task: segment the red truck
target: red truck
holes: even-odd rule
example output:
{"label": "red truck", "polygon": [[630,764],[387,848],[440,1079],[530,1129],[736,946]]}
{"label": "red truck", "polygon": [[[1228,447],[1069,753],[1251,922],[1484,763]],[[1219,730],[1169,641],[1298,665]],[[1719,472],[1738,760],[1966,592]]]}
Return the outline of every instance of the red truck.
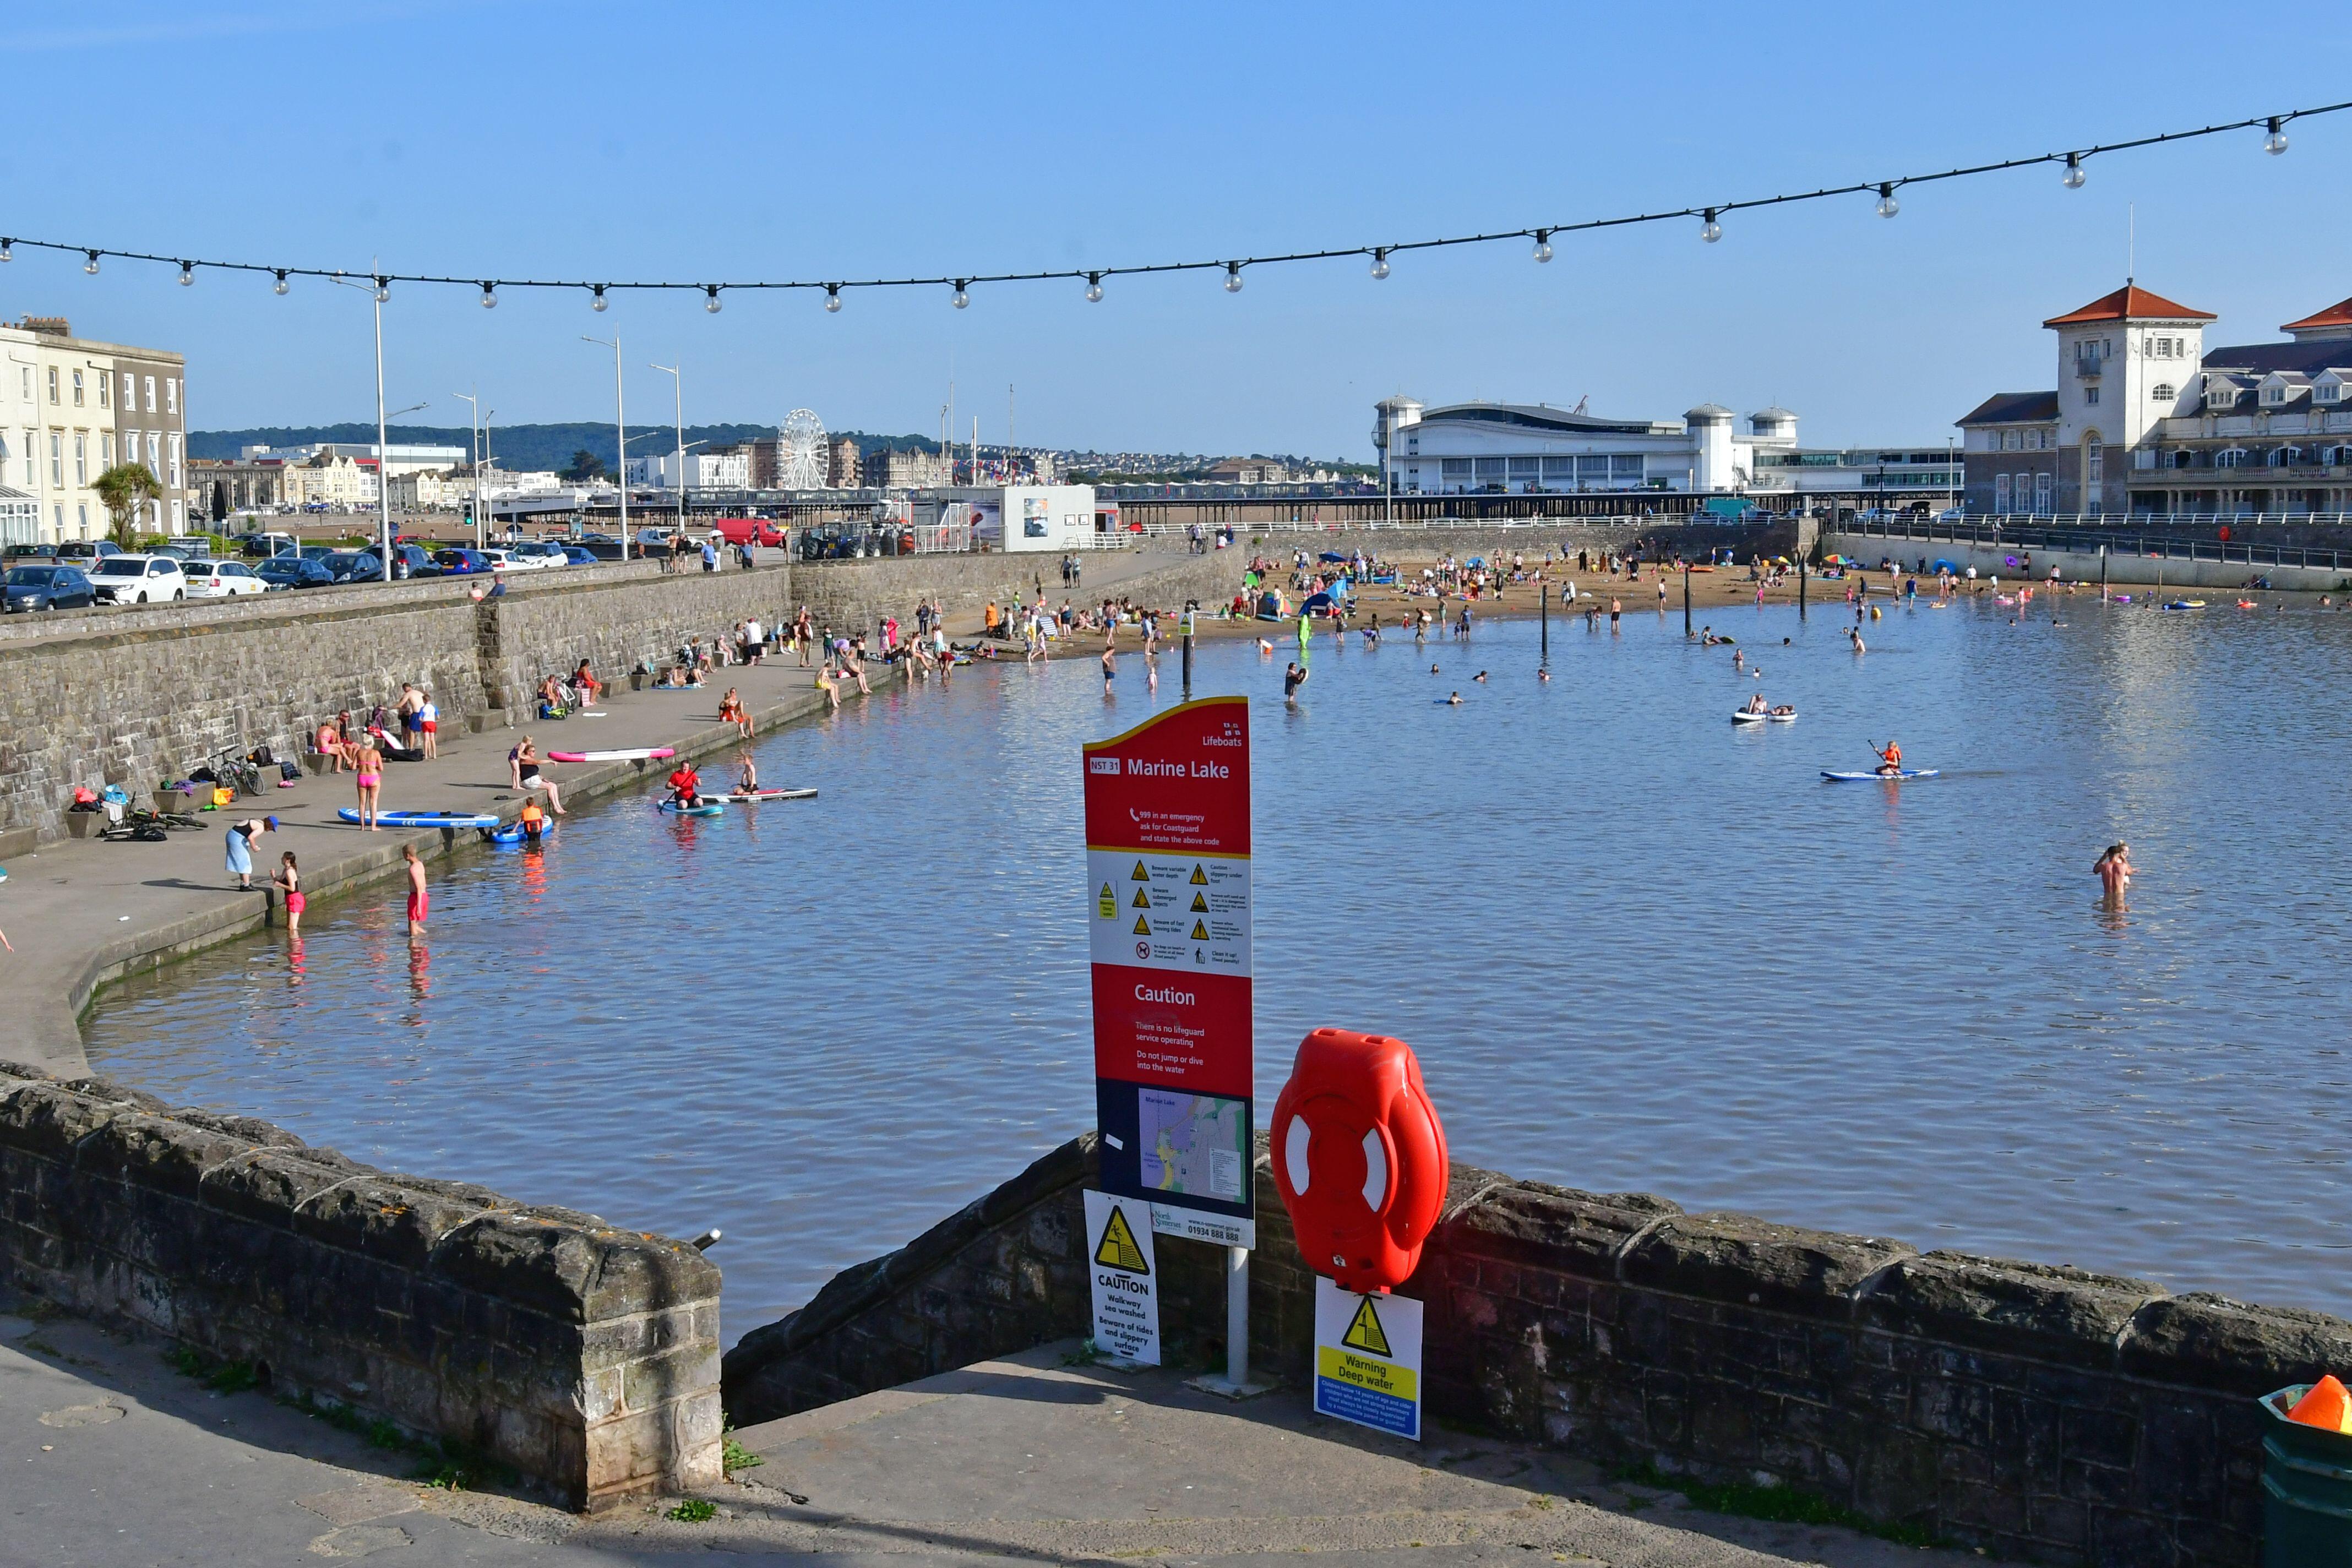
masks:
{"label": "red truck", "polygon": [[761,519],[729,517],[708,520],[689,519],[687,531],[690,535],[706,531],[715,531],[729,543],[738,545],[750,542],[763,547],[781,547],[786,543],[786,532],[772,521]]}

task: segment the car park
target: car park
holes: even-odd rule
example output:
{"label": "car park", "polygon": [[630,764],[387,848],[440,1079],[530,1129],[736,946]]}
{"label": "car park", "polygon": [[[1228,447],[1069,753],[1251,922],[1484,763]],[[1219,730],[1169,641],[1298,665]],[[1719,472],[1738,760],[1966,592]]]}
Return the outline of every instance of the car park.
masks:
{"label": "car park", "polygon": [[118,553],[102,558],[89,574],[100,603],[138,604],[180,600],[186,596],[186,580],[178,559],[164,555]]}
{"label": "car park", "polygon": [[0,577],[0,610],[10,614],[90,607],[95,602],[93,587],[86,574],[75,565],[54,563],[26,563],[21,562],[11,563]]}
{"label": "car park", "polygon": [[370,582],[381,581],[383,574],[382,559],[372,551],[356,550],[334,552],[317,558],[318,563],[328,570],[334,583]]}
{"label": "car park", "polygon": [[256,574],[274,591],[331,585],[335,580],[330,571],[319,562],[290,553],[270,557],[253,569]]}
{"label": "car park", "polygon": [[253,568],[239,561],[202,561],[183,565],[187,595],[192,597],[228,597],[260,595],[268,591],[268,584],[257,575]]}

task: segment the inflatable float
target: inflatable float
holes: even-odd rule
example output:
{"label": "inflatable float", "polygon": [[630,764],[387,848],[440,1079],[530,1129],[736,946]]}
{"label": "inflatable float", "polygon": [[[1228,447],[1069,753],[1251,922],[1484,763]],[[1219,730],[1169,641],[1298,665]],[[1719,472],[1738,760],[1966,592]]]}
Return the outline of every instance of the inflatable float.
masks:
{"label": "inflatable float", "polygon": [[666,814],[685,816],[704,816],[720,815],[724,809],[724,805],[716,799],[705,799],[702,803],[693,806],[683,806],[673,801],[667,800],[657,803],[656,809]]}
{"label": "inflatable float", "polygon": [[819,792],[814,787],[787,789],[772,789],[730,793],[717,797],[727,802],[756,804],[761,802],[802,799],[814,797]]}
{"label": "inflatable float", "polygon": [[[488,831],[486,836],[489,841],[501,844],[520,844],[533,841],[525,833],[520,823],[517,822]],[[539,842],[543,842],[553,834],[556,825],[555,818],[543,818]]]}
{"label": "inflatable float", "polygon": [[[381,826],[404,827],[496,828],[500,820],[492,815],[449,811],[409,811],[388,810],[376,813],[376,820]],[[357,824],[362,820],[360,811],[354,807],[342,807],[337,813],[343,822]]]}
{"label": "inflatable float", "polygon": [[673,747],[631,748],[582,752],[551,751],[548,755],[551,762],[569,763],[656,760],[668,759],[676,754]]}

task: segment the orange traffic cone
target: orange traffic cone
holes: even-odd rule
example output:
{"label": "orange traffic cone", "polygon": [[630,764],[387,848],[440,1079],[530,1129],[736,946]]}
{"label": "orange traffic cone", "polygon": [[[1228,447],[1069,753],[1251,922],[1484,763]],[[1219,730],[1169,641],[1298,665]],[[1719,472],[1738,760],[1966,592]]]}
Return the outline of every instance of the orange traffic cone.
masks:
{"label": "orange traffic cone", "polygon": [[2339,1433],[2352,1434],[2352,1393],[2334,1374],[2326,1374],[2308,1391],[2288,1414],[2290,1420]]}

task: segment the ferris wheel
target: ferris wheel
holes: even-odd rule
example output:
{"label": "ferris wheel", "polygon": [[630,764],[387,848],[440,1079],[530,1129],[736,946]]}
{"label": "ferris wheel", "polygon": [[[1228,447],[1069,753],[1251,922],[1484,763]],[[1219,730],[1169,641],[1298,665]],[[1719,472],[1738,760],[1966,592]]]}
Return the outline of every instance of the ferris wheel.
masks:
{"label": "ferris wheel", "polygon": [[819,416],[812,410],[801,408],[790,412],[778,430],[780,452],[778,484],[785,489],[808,489],[827,488],[826,431]]}

